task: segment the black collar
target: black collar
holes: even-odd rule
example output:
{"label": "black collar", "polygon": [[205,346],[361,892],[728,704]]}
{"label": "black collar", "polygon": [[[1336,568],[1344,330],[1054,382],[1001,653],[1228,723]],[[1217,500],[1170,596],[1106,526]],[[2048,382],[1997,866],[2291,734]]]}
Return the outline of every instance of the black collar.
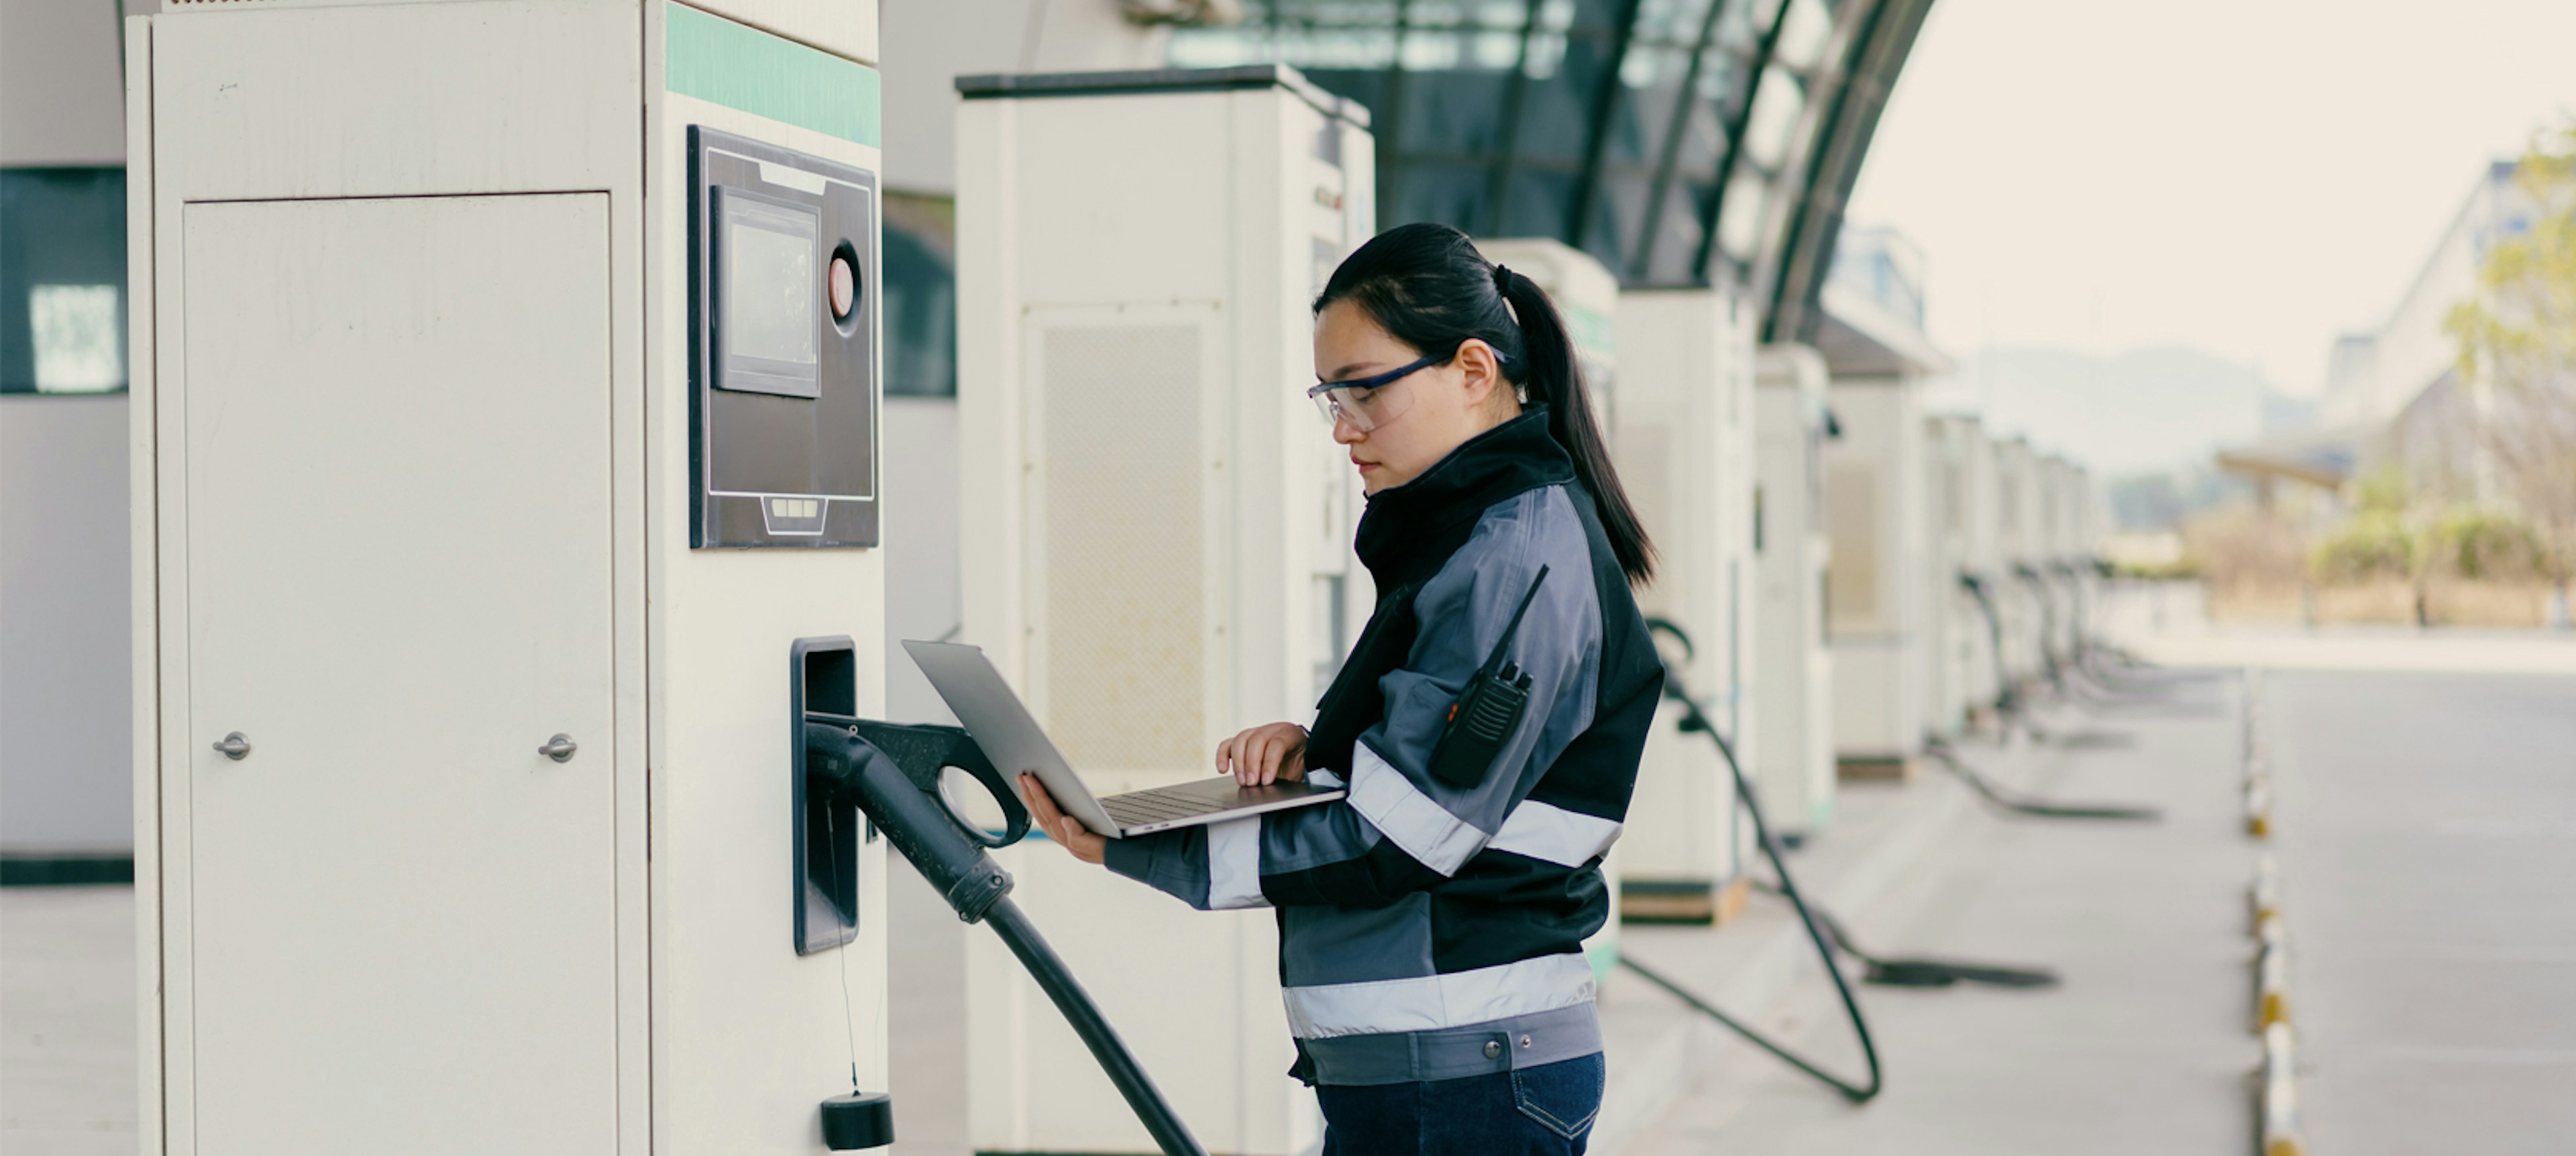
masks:
{"label": "black collar", "polygon": [[1573,462],[1549,431],[1547,406],[1539,405],[1464,442],[1414,480],[1371,494],[1356,533],[1356,550],[1382,592],[1423,576],[1426,563],[1433,572],[1462,544],[1478,518],[1493,505],[1535,488],[1574,481]]}

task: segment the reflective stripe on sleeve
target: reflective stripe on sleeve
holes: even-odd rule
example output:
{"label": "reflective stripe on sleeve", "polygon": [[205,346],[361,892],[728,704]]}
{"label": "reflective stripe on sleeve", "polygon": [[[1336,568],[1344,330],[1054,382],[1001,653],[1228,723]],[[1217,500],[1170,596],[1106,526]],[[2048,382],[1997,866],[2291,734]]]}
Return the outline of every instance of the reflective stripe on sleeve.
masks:
{"label": "reflective stripe on sleeve", "polygon": [[1449,813],[1364,742],[1354,744],[1354,764],[1347,802],[1394,844],[1441,876],[1452,876],[1488,841],[1486,833]]}
{"label": "reflective stripe on sleeve", "polygon": [[1572,811],[1527,798],[1514,807],[1491,842],[1490,848],[1571,867],[1579,867],[1604,853],[1621,834],[1622,823]]}
{"label": "reflective stripe on sleeve", "polygon": [[1457,973],[1405,979],[1287,988],[1283,994],[1293,1035],[1305,1040],[1368,1034],[1426,1031],[1471,1025],[1589,1003],[1595,998],[1594,972],[1581,953],[1565,953]]}
{"label": "reflective stripe on sleeve", "polygon": [[1236,909],[1268,906],[1260,885],[1261,819],[1258,815],[1208,824],[1209,889],[1208,910]]}

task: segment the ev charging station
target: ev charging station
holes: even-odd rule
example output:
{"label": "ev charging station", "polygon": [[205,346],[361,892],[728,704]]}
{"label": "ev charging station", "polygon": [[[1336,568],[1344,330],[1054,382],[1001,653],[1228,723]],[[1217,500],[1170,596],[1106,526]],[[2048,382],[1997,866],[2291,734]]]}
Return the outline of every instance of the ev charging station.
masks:
{"label": "ev charging station", "polygon": [[2086,470],[2061,456],[2053,460],[2056,497],[2051,552],[2045,574],[2062,594],[2061,616],[2064,621],[2061,656],[2073,661],[2085,645],[2094,599],[2091,548],[2088,525],[2093,500]]}
{"label": "ev charging station", "polygon": [[2088,468],[2070,463],[2066,470],[2065,482],[2068,492],[2065,533],[2060,561],[2073,604],[2073,643],[2078,652],[2090,645],[2101,592],[2101,576],[2097,570],[2101,503]]}
{"label": "ev charging station", "polygon": [[[1622,379],[1621,345],[1617,328],[1621,297],[1617,275],[1590,255],[1556,240],[1543,238],[1476,240],[1476,248],[1490,262],[1505,265],[1534,282],[1553,302],[1565,323],[1578,365],[1593,403],[1595,421],[1606,437],[1615,439],[1620,410]],[[1621,921],[1614,917],[1583,945],[1598,981],[1606,982],[1618,959]],[[1601,870],[1611,894],[1621,894],[1626,854],[1624,837],[1605,855]]]}
{"label": "ev charging station", "polygon": [[1755,717],[1750,768],[1773,826],[1785,835],[1802,836],[1818,831],[1831,817],[1836,779],[1833,746],[1833,657],[1827,643],[1826,602],[1831,549],[1824,522],[1824,461],[1832,418],[1827,408],[1827,371],[1822,357],[1806,346],[1771,345],[1757,353],[1754,544],[1757,553]]}
{"label": "ev charging station", "polygon": [[[962,641],[983,647],[1096,793],[1107,794],[1209,777],[1217,743],[1252,724],[1307,720],[1375,599],[1352,552],[1358,480],[1303,393],[1312,380],[1310,302],[1344,256],[1373,232],[1373,148],[1364,107],[1327,94],[1284,66],[1200,70],[960,77],[958,130]],[[1000,852],[1031,908],[1045,911],[1058,944],[1212,1150],[1270,1155],[1307,1151],[1321,1136],[1312,1094],[1284,1074],[1295,1059],[1278,990],[1276,925],[1269,911],[1200,912],[1048,846]],[[978,1152],[1155,1152],[1075,1037],[993,942],[977,936],[967,948],[969,1135]]]}
{"label": "ev charging station", "polygon": [[2029,580],[2035,594],[2044,601],[2048,651],[2062,663],[2072,656],[2080,632],[2076,608],[2079,599],[2067,578],[2067,560],[2073,553],[2075,498],[2071,464],[2062,455],[2050,454],[2037,459],[2042,518],[2041,545],[2031,565]]}
{"label": "ev charging station", "polygon": [[1595,408],[1594,418],[1606,435],[1615,427],[1621,384],[1621,342],[1617,331],[1621,296],[1617,276],[1592,256],[1556,240],[1544,238],[1476,240],[1476,247],[1490,262],[1505,265],[1536,283],[1552,299],[1564,321]]}
{"label": "ev charging station", "polygon": [[[1747,744],[1752,644],[1753,325],[1748,306],[1734,293],[1712,290],[1631,290],[1619,296],[1617,319],[1622,374],[1612,446],[1624,486],[1662,557],[1656,581],[1637,592],[1639,607],[1650,619],[1668,622],[1688,637],[1688,647],[1666,634],[1656,639],[1684,685],[1739,750]],[[1663,704],[1643,752],[1622,844],[1621,917],[1627,920],[1706,923],[1721,920],[1740,908],[1745,892],[1741,804],[1714,743],[1679,728],[1685,713],[1680,703]]]}
{"label": "ev charging station", "polygon": [[2001,441],[1996,457],[1997,567],[1991,590],[2004,624],[2004,680],[2016,693],[2044,675],[2045,667],[2045,608],[2026,576],[2045,549],[2038,460],[2026,438],[2016,437]]}
{"label": "ev charging station", "polygon": [[2000,445],[1976,418],[1966,418],[1958,504],[1961,525],[1959,562],[1947,585],[1963,624],[1959,647],[1962,695],[1967,707],[1967,726],[1980,726],[2002,701],[2008,683],[2006,635],[2000,622],[1997,587],[2005,571],[2001,560],[1999,470]]}
{"label": "ev charging station", "polygon": [[1917,576],[1924,594],[1926,644],[1921,650],[1926,732],[1939,740],[1957,737],[1968,724],[1973,707],[1980,702],[1971,687],[1970,669],[1983,625],[1958,576],[1967,571],[1971,534],[1971,453],[1981,434],[1977,418],[1958,415],[1934,415],[1924,419],[1924,454],[1918,497],[1924,513],[1926,549]]}
{"label": "ev charging station", "polygon": [[1919,383],[1908,373],[1835,377],[1827,397],[1840,433],[1824,447],[1826,525],[1831,544],[1826,618],[1833,662],[1832,741],[1839,775],[1866,779],[1910,777],[1925,735],[1924,666],[1931,638],[1927,592],[1916,580],[1928,547],[1924,508],[1916,494],[1925,454]]}
{"label": "ev charging station", "polygon": [[134,18],[126,24],[132,303],[137,825],[143,1146],[164,1152],[781,1153],[886,1143],[885,1084],[885,844],[848,814],[804,807],[797,685],[849,716],[880,707],[884,562],[878,546],[877,6],[776,0],[349,3],[246,0]]}

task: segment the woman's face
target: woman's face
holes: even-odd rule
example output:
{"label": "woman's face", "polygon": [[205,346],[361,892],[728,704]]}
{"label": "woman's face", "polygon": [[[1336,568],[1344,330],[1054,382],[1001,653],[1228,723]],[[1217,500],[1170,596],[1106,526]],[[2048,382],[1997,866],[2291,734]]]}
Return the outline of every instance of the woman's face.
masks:
{"label": "woman's face", "polygon": [[[1368,494],[1406,483],[1432,466],[1465,441],[1520,413],[1520,408],[1489,345],[1470,338],[1448,363],[1422,367],[1379,389],[1376,407],[1396,414],[1364,431],[1348,416],[1333,422],[1333,440],[1345,446]],[[1335,382],[1364,378],[1401,368],[1423,355],[1390,334],[1356,304],[1346,299],[1332,303],[1317,317],[1314,334],[1314,368],[1320,381]]]}

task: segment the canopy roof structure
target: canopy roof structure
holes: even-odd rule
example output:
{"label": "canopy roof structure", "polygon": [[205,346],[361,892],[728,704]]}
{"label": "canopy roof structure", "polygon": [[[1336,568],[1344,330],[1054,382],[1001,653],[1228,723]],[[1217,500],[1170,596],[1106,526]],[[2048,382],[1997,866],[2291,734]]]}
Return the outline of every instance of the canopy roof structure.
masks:
{"label": "canopy roof structure", "polygon": [[1822,322],[1821,299],[1848,198],[1893,85],[1933,0],[1245,0],[1241,23],[1179,30],[1172,42],[1172,64],[1195,67],[1267,62],[1291,63],[1320,85],[1370,106],[1377,135],[1379,221],[1440,220],[1479,236],[1551,237],[1594,255],[1632,287],[1743,286],[1761,305],[1767,339],[1813,341]]}
{"label": "canopy roof structure", "polygon": [[2359,457],[2359,444],[2368,434],[2368,430],[2347,427],[2282,436],[2251,445],[2221,450],[2215,460],[2221,469],[2257,480],[2286,479],[2330,491],[2337,490],[2353,478]]}

